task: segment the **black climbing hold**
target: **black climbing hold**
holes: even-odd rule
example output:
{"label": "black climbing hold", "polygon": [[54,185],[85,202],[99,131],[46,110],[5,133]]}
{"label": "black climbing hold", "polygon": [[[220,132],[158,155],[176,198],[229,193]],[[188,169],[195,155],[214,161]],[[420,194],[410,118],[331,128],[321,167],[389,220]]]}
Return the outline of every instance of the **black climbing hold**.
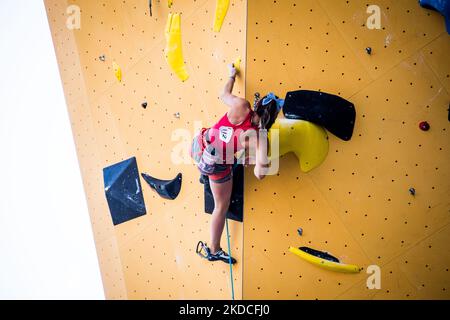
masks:
{"label": "black climbing hold", "polygon": [[333,256],[328,253],[317,250],[307,247],[300,247],[299,249],[307,253],[326,260],[338,263],[341,262],[337,258]]}
{"label": "black climbing hold", "polygon": [[103,170],[105,193],[114,226],[146,214],[146,210],[140,181],[136,158],[133,157],[129,159],[105,168]]}
{"label": "black climbing hold", "polygon": [[450,0],[419,0],[419,4],[424,8],[429,9],[436,11],[440,13],[444,16],[446,24],[447,33],[449,33],[450,35]]}
{"label": "black climbing hold", "polygon": [[149,11],[151,17],[152,15],[152,0],[149,0]]}
{"label": "black climbing hold", "polygon": [[151,188],[155,191],[162,197],[166,199],[173,200],[177,197],[181,189],[182,181],[182,175],[180,172],[173,180],[160,180],[150,176],[144,173],[140,174],[147,183],[148,183]]}
{"label": "black climbing hold", "polygon": [[298,228],[297,231],[299,236],[302,236],[303,234],[303,229],[302,228]]}
{"label": "black climbing hold", "polygon": [[140,105],[145,109],[146,109],[148,104],[146,103],[148,102],[144,102]]}
{"label": "black climbing hold", "polygon": [[308,121],[324,127],[330,132],[345,141],[351,140],[355,124],[356,112],[354,105],[350,102],[338,96],[322,92],[304,90],[300,90],[287,93],[283,109],[284,116],[289,119],[298,119]]}
{"label": "black climbing hold", "polygon": [[427,131],[430,130],[430,126],[428,122],[426,121],[424,121],[419,124],[419,128],[423,131]]}
{"label": "black climbing hold", "polygon": [[416,192],[417,191],[413,188],[411,188],[410,187],[409,192],[412,196],[415,196]]}
{"label": "black climbing hold", "polygon": [[371,47],[367,47],[366,50],[367,54],[371,55],[372,53],[372,48]]}
{"label": "black climbing hold", "polygon": [[448,121],[450,121],[450,105],[449,103],[449,107],[447,111],[448,111]]}
{"label": "black climbing hold", "polygon": [[[233,182],[232,193],[229,208],[227,214],[227,218],[233,220],[240,222],[243,222],[243,211],[244,189],[244,169],[243,165],[237,165],[233,171]],[[213,196],[210,187],[209,180],[207,177],[204,181],[205,210],[205,214],[206,213],[212,214],[215,205]]]}

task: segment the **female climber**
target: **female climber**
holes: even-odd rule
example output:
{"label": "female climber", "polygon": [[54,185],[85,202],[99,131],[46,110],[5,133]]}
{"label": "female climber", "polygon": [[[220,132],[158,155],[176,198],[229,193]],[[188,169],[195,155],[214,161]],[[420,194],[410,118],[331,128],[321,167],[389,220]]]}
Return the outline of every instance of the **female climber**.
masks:
{"label": "female climber", "polygon": [[[232,63],[229,67],[229,77],[220,97],[221,101],[229,107],[228,111],[215,125],[208,129],[204,128],[193,140],[191,154],[204,179],[208,177],[215,204],[212,215],[211,228],[211,247],[204,246],[206,257],[209,261],[216,261],[220,260],[229,263],[230,259],[227,253],[222,250],[220,242],[231,197],[233,182],[233,166],[239,162],[235,156],[245,150],[243,164],[255,164],[254,173],[258,179],[263,179],[268,172],[267,133],[275,121],[282,106],[282,100],[278,98],[272,93],[257,102],[253,111],[250,104],[246,99],[235,96],[232,92],[237,72]],[[231,258],[231,262],[236,263],[235,259]]]}

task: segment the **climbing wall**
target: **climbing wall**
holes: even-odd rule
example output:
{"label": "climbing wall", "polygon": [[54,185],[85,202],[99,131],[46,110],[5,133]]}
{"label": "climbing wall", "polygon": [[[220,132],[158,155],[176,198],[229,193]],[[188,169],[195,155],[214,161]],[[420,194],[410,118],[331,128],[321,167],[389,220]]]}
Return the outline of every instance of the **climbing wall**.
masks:
{"label": "climbing wall", "polygon": [[[321,166],[306,174],[300,171],[298,161],[291,153],[281,158],[279,174],[258,182],[247,168],[245,179],[244,224],[230,221],[232,251],[238,262],[233,269],[236,299],[387,299],[450,298],[450,255],[446,246],[450,239],[450,168],[448,163],[450,148],[448,113],[450,89],[450,63],[445,52],[450,52],[450,44],[443,19],[438,13],[420,8],[415,0],[377,0],[381,10],[381,30],[369,30],[366,25],[368,3],[358,0],[232,0],[220,34],[212,32],[215,0],[175,0],[169,9],[166,1],[152,1],[152,17],[149,13],[148,0],[45,0],[85,188],[106,296],[110,299],[227,299],[231,298],[228,265],[221,263],[208,263],[194,254],[197,240],[209,240],[210,216],[203,213],[203,187],[198,181],[198,172],[192,163],[172,162],[173,152],[181,142],[189,143],[197,129],[211,125],[227,110],[217,98],[227,78],[225,64],[241,56],[243,71],[235,86],[235,93],[252,101],[254,93],[273,91],[281,97],[288,91],[300,89],[319,90],[339,95],[353,102],[357,110],[355,132],[351,141],[345,143],[329,133],[330,153]],[[148,214],[113,227],[104,191],[102,169],[133,156],[137,158],[139,170],[161,179],[171,179],[182,171],[183,183],[180,195],[173,201],[162,199],[141,180]],[[164,30],[169,12],[181,14],[181,30],[183,53],[189,78],[183,83],[172,73],[164,58]],[[337,274],[311,265],[287,251],[290,246],[307,246],[332,253],[344,262],[359,265],[365,269],[359,274]],[[381,289],[369,290],[366,286],[366,267],[377,264],[382,270]],[[66,25],[71,4],[81,9],[81,29],[70,30]],[[122,68],[122,82],[114,78],[113,61]],[[425,133],[417,127],[420,121],[430,122],[431,130]],[[296,234],[299,227],[303,228],[303,237]],[[366,53],[366,47],[372,47],[372,55]],[[415,197],[407,191],[415,187]]]}
{"label": "climbing wall", "polygon": [[[411,299],[450,298],[450,254],[446,247],[450,240],[450,165],[450,144],[448,115],[450,87],[450,62],[446,53],[450,51],[450,38],[445,31],[444,20],[438,13],[422,9],[415,0],[377,1],[381,11],[381,30],[370,30],[366,27],[368,2],[356,0],[302,0],[264,1],[248,0],[247,81],[246,85],[247,99],[252,99],[255,92],[263,94],[272,91],[282,97],[289,91],[301,89],[318,90],[339,95],[353,102],[358,110],[353,140],[345,142],[329,134],[330,151],[326,161],[318,168],[306,174],[300,171],[298,161],[291,153],[281,158],[279,174],[260,182],[248,171],[246,176],[244,266],[243,295],[245,299]],[[365,269],[359,274],[341,274],[321,269],[300,259],[288,251],[289,246],[307,246],[332,253],[345,263],[357,264]],[[366,288],[366,267],[377,264],[381,269],[381,290]],[[420,131],[418,124],[422,121],[428,121],[432,128],[427,132]],[[299,226],[304,230],[302,238],[296,233]],[[412,187],[417,190],[413,197],[408,191]],[[372,48],[372,55],[367,54],[366,47]]]}
{"label": "climbing wall", "polygon": [[[220,33],[212,32],[216,2],[204,0],[175,1],[170,9],[165,1],[152,1],[153,16],[149,14],[148,1],[133,0],[77,1],[45,0],[48,15],[80,163],[106,295],[107,299],[230,299],[229,265],[221,263],[211,264],[195,255],[195,246],[199,240],[209,241],[209,216],[203,213],[203,188],[198,181],[199,175],[192,163],[175,164],[171,160],[171,150],[182,141],[174,133],[184,129],[186,142],[190,142],[195,131],[204,126],[211,126],[214,120],[227,110],[217,98],[227,77],[226,62],[241,56],[245,67],[246,1],[232,1]],[[176,201],[163,200],[142,181],[147,215],[113,227],[104,192],[102,168],[136,155],[140,172],[145,172],[161,179],[173,179],[179,171],[183,173],[183,187]],[[165,39],[164,30],[169,12],[182,14],[181,29],[184,58],[190,78],[183,83],[172,73],[164,58]],[[230,222],[230,234],[233,240],[233,254],[242,261],[242,224]],[[66,10],[71,4],[81,8],[81,29],[71,30],[66,27],[66,21],[70,15]],[[242,262],[234,268],[236,298],[242,298]],[[122,83],[115,78],[112,65],[114,60],[122,69]],[[244,77],[236,82],[236,93],[244,95]],[[140,106],[145,100],[148,104],[146,109]]]}

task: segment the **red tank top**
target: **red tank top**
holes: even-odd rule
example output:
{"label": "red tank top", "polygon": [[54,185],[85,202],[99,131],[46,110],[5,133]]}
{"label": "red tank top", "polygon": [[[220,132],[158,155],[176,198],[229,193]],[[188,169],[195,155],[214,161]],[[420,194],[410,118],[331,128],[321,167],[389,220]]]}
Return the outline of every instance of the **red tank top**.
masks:
{"label": "red tank top", "polygon": [[236,125],[231,123],[228,118],[227,113],[212,127],[208,131],[208,137],[211,144],[213,144],[216,150],[222,150],[221,158],[228,164],[232,164],[234,161],[234,154],[244,148],[240,142],[240,136],[246,131],[250,129],[258,130],[257,126],[252,125],[251,120],[254,112],[252,109],[242,123]]}

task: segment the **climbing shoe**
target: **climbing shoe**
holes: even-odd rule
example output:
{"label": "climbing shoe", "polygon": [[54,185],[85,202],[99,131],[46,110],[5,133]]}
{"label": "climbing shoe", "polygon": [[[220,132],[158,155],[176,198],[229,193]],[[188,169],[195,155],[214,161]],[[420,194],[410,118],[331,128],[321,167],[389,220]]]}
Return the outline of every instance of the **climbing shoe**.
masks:
{"label": "climbing shoe", "polygon": [[[210,261],[222,261],[226,263],[230,263],[230,256],[225,252],[221,249],[217,252],[214,254],[211,253],[209,248],[208,247],[209,253],[208,258],[206,258]],[[231,258],[231,263],[235,265],[236,261],[232,256]]]}
{"label": "climbing shoe", "polygon": [[[203,241],[199,241],[197,245],[196,252],[199,256],[208,260],[209,261],[222,261],[226,263],[230,263],[230,256],[221,249],[217,252],[214,254],[212,254],[210,248],[206,245],[208,244],[201,242]],[[231,263],[235,265],[236,261],[232,256],[231,258]]]}

